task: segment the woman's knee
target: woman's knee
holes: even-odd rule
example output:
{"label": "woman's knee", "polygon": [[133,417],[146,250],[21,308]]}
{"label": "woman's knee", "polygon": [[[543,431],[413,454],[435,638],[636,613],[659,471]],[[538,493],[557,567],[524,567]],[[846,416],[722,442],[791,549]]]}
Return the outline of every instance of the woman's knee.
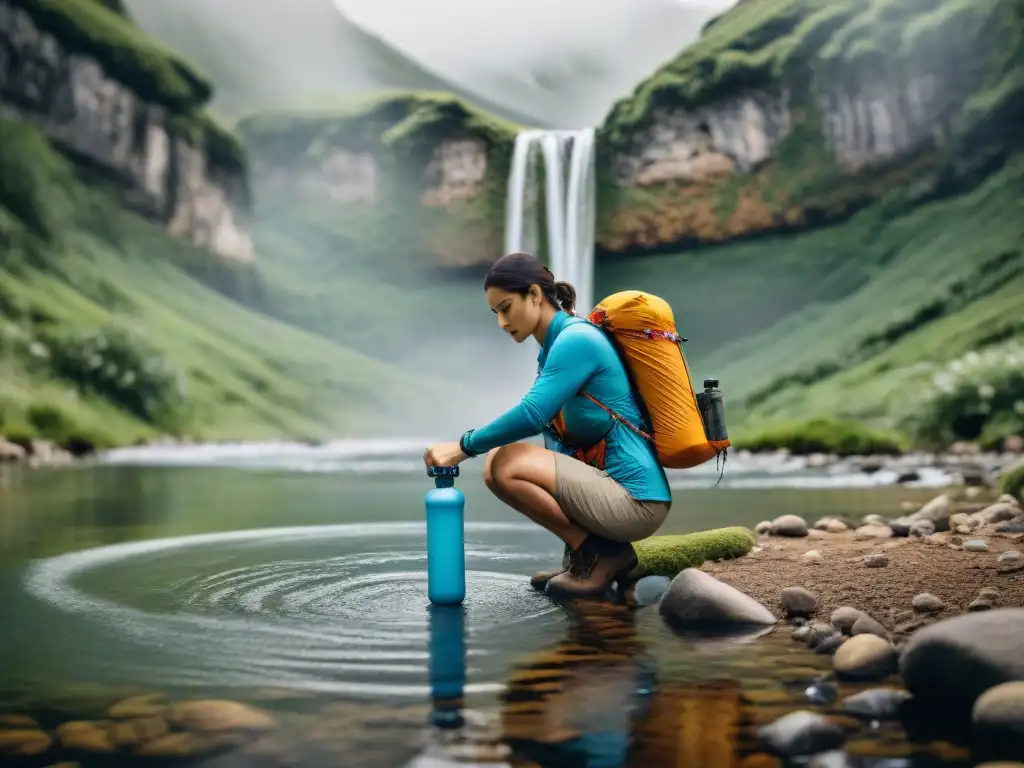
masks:
{"label": "woman's knee", "polygon": [[489,451],[485,459],[484,470],[484,482],[490,490],[500,489],[508,484],[510,480],[518,479],[529,460],[530,455],[535,446],[525,443],[515,443],[496,448]]}

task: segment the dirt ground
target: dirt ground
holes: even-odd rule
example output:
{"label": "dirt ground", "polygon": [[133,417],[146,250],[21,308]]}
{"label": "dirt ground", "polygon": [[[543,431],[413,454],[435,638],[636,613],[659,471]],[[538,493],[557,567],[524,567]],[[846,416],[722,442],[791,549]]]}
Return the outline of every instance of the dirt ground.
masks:
{"label": "dirt ground", "polygon": [[[957,540],[946,532],[924,539],[913,537],[855,541],[853,532],[833,533],[811,530],[806,538],[762,536],[752,553],[736,560],[704,564],[700,569],[758,599],[779,616],[783,616],[779,596],[782,589],[799,585],[817,594],[820,604],[815,618],[827,621],[833,609],[846,605],[865,611],[886,626],[897,640],[934,621],[963,613],[986,586],[1000,592],[992,607],[1024,607],[1024,570],[1007,572],[996,563],[1000,553],[1012,549],[1024,552],[1024,534],[974,535],[959,537],[964,540],[980,538],[988,542],[989,552],[975,553],[952,548]],[[912,609],[912,599],[921,592],[929,592],[945,602],[944,610],[930,616],[919,615]],[[883,567],[866,567],[864,557],[872,553],[886,553],[890,561]],[[801,556],[814,549],[822,556],[815,562]]]}

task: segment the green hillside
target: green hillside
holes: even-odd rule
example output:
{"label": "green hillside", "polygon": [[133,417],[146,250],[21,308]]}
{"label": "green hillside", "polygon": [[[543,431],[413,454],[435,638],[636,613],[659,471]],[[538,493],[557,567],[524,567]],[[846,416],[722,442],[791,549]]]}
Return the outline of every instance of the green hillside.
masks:
{"label": "green hillside", "polygon": [[[183,434],[202,439],[248,439],[278,437],[321,439],[341,435],[408,432],[435,386],[419,377],[411,388],[409,377],[397,369],[249,310],[206,286],[193,275],[209,272],[219,259],[166,236],[157,227],[121,209],[102,191],[79,184],[71,167],[33,127],[0,121],[0,142],[5,147],[0,170],[0,310],[0,381],[0,431],[9,435],[40,435],[67,443],[120,444],[158,434]],[[248,279],[244,268],[219,267],[217,279],[240,290]]]}
{"label": "green hillside", "polygon": [[598,294],[633,286],[661,294],[675,306],[680,330],[692,340],[687,346],[695,376],[720,376],[729,402],[730,420],[747,435],[761,427],[818,417],[849,418],[880,427],[896,427],[927,438],[935,431],[927,421],[936,376],[944,374],[949,363],[990,347],[996,363],[965,395],[968,408],[978,403],[977,385],[1003,381],[1009,400],[1000,423],[983,420],[978,431],[965,423],[962,434],[943,435],[947,439],[1002,436],[1024,431],[1024,412],[1011,416],[1016,400],[1024,404],[1024,381],[1010,374],[1024,338],[1024,155],[1017,156],[972,192],[915,206],[899,205],[899,194],[870,206],[843,223],[798,234],[767,237],[669,255],[627,257],[605,265],[599,273]]}

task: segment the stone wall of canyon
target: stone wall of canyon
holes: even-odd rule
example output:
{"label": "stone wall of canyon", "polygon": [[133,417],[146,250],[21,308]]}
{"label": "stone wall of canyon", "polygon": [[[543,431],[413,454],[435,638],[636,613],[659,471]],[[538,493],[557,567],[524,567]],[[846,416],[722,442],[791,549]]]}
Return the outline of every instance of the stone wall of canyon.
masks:
{"label": "stone wall of canyon", "polygon": [[129,207],[166,225],[169,232],[231,259],[247,261],[253,259],[253,244],[240,219],[247,182],[238,172],[216,167],[205,152],[168,126],[170,116],[162,106],[147,102],[108,75],[93,58],[66,51],[53,36],[37,28],[28,12],[4,0],[0,0],[0,114],[7,118],[29,122],[39,127],[47,138],[71,158],[113,180]]}
{"label": "stone wall of canyon", "polygon": [[870,198],[901,182],[901,174],[921,172],[919,157],[947,141],[951,117],[968,95],[963,84],[932,74],[906,71],[903,76],[884,78],[868,71],[823,79],[797,98],[786,83],[715,100],[694,108],[661,108],[608,154],[604,162],[611,192],[604,196],[598,235],[599,246],[611,252],[689,242],[712,242],[806,223],[813,216],[838,214],[856,202]]}

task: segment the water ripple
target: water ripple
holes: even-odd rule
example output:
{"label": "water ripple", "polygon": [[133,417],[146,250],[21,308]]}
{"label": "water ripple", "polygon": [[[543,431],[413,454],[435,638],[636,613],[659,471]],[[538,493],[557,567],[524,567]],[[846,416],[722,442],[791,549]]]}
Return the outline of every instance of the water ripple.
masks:
{"label": "water ripple", "polygon": [[[358,694],[419,696],[428,691],[429,634],[423,524],[382,523],[268,529],[210,534],[119,544],[59,556],[35,563],[26,576],[26,589],[38,598],[113,630],[138,652],[127,652],[117,662],[126,666],[139,657],[140,674],[155,682],[281,686]],[[554,552],[550,537],[531,525],[469,523],[466,527],[467,596],[465,628],[470,682],[466,692],[500,689],[505,663],[531,639],[546,635],[564,619],[553,602],[529,589],[526,574],[550,564]]]}

